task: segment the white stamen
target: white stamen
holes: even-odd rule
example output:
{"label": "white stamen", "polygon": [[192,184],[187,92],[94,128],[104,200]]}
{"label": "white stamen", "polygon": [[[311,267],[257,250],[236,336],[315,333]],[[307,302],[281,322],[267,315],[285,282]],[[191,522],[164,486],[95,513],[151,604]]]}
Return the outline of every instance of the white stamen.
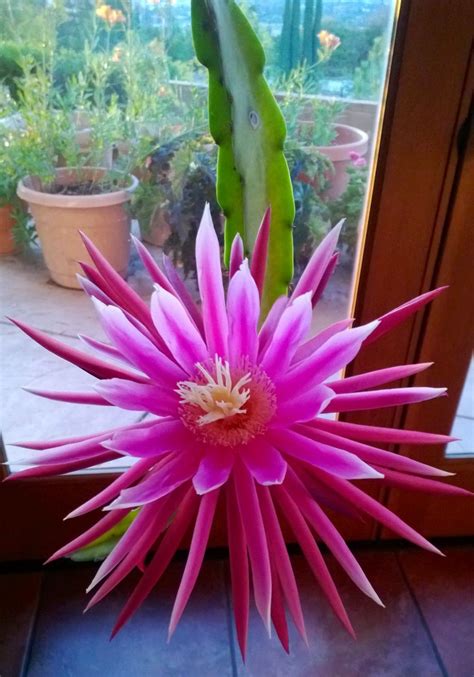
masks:
{"label": "white stamen", "polygon": [[250,390],[242,388],[251,381],[250,373],[245,374],[233,387],[229,364],[216,355],[215,360],[215,378],[200,364],[196,365],[207,381],[206,383],[196,383],[192,381],[182,381],[178,383],[178,387],[176,391],[181,397],[181,403],[194,405],[201,408],[205,412],[198,420],[198,424],[202,426],[234,415],[245,414],[247,410],[243,408],[250,396]]}

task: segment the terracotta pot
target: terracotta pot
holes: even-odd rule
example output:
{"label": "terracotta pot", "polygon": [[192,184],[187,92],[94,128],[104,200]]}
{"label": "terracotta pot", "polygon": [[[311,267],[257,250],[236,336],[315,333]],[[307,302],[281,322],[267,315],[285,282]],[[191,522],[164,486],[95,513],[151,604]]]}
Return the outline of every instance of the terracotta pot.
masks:
{"label": "terracotta pot", "polygon": [[343,124],[338,123],[334,125],[338,134],[330,146],[315,146],[315,149],[330,159],[334,166],[335,174],[330,175],[331,184],[326,193],[327,196],[334,199],[340,196],[344,191],[348,183],[347,167],[351,164],[351,153],[356,153],[362,157],[366,155],[368,148],[368,137],[367,133],[358,128]]}
{"label": "terracotta pot", "polygon": [[[130,218],[125,206],[138,184],[136,177],[130,176],[130,186],[113,192],[94,195],[77,195],[71,196],[41,192],[41,182],[35,177],[26,177],[18,183],[17,195],[27,202],[34,220],[46,264],[53,280],[61,286],[72,288],[81,288],[75,275],[81,271],[77,261],[91,262],[78,232],[83,231],[98,247],[109,262],[122,277],[126,277],[130,250]],[[77,169],[57,169],[56,174],[56,181],[66,185],[75,183],[77,179]],[[107,172],[104,168],[87,168],[81,168],[81,179],[98,179]]]}
{"label": "terracotta pot", "polygon": [[6,204],[8,205],[0,206],[0,255],[8,255],[13,253],[15,249],[15,243],[13,233],[14,222],[13,215],[13,206]]}
{"label": "terracotta pot", "polygon": [[141,230],[142,240],[156,246],[163,247],[171,234],[171,228],[168,222],[167,212],[157,206],[154,211],[150,220],[150,223],[145,227],[141,226]]}

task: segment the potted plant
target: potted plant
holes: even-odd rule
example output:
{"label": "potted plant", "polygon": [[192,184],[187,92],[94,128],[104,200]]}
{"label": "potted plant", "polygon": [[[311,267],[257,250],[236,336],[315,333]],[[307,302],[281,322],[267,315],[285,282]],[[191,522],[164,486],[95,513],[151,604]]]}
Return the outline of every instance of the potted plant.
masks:
{"label": "potted plant", "polygon": [[[94,99],[90,104],[80,80],[69,88],[69,97],[61,97],[54,88],[50,71],[41,68],[36,64],[34,69],[24,69],[25,74],[19,83],[19,110],[24,120],[25,128],[24,136],[35,149],[39,149],[42,160],[41,165],[26,165],[27,169],[18,184],[17,195],[27,203],[34,221],[46,264],[53,280],[62,286],[78,288],[76,273],[80,270],[78,261],[90,261],[78,231],[82,230],[94,242],[104,248],[107,257],[118,272],[125,277],[128,268],[130,218],[126,205],[139,182],[125,170],[105,168],[103,164],[104,153],[121,134],[119,110],[114,96],[108,101],[98,87]],[[88,144],[86,149],[72,121],[79,102],[81,103],[90,126],[88,130]]]}
{"label": "potted plant", "polygon": [[17,195],[27,203],[33,217],[46,264],[53,280],[61,286],[79,288],[76,273],[80,270],[78,262],[88,259],[78,231],[82,231],[106,253],[111,264],[122,276],[126,277],[130,246],[129,239],[130,217],[125,206],[139,182],[134,176],[121,174],[104,168],[88,167],[55,169],[53,181],[46,182],[37,176],[28,176],[19,181]]}
{"label": "potted plant", "polygon": [[141,174],[141,183],[133,199],[133,211],[139,221],[143,240],[163,249],[173,260],[176,265],[181,265],[184,278],[195,272],[193,252],[195,238],[202,210],[206,202],[210,203],[213,214],[219,221],[219,212],[215,196],[216,177],[215,173],[216,157],[216,149],[209,136],[193,132],[188,132],[156,148],[145,160],[145,169]]}
{"label": "potted plant", "polygon": [[17,182],[26,171],[35,170],[41,163],[41,157],[36,153],[24,131],[0,128],[0,255],[8,255],[13,253],[18,247],[26,245],[34,238],[34,230],[16,194]]}

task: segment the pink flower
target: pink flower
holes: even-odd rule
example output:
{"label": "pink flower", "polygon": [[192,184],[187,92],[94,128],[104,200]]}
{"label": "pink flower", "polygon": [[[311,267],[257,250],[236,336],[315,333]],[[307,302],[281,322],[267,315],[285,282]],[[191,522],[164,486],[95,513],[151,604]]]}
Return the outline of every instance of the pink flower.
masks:
{"label": "pink flower", "polygon": [[366,159],[358,153],[354,151],[349,152],[349,157],[354,167],[364,167],[368,164],[367,163]]}
{"label": "pink flower", "polygon": [[260,298],[263,286],[270,219],[268,211],[261,225],[251,265],[244,259],[242,241],[238,235],[232,246],[228,292],[223,291],[219,244],[207,207],[197,236],[196,259],[202,306],[197,307],[168,259],[164,259],[164,274],[139,241],[136,248],[156,285],[149,307],[120,277],[87,238],[83,239],[96,268],[83,264],[82,286],[94,303],[110,343],[82,338],[99,356],[72,348],[20,322],[14,322],[39,344],[98,378],[95,388],[88,392],[35,392],[51,399],[148,412],[143,422],[98,434],[47,442],[21,443],[34,450],[36,467],[17,473],[16,477],[54,475],[93,466],[126,454],[136,461],[100,493],[70,514],[74,517],[102,507],[107,511],[97,524],[53,555],[54,560],[85,546],[120,522],[133,509],[139,508],[136,518],[100,567],[89,589],[97,588],[87,607],[95,605],[137,567],[143,575],[119,616],[113,634],[121,628],[156,585],[192,524],[191,546],[171,616],[169,632],[173,633],[191,594],[202,563],[220,496],[227,516],[235,620],[242,654],[246,655],[250,579],[257,609],[269,631],[272,621],[284,647],[289,649],[285,605],[304,639],[306,634],[297,586],[280,527],[279,513],[285,518],[337,616],[351,634],[353,629],[313,534],[318,534],[357,586],[377,603],[382,603],[326,512],[326,508],[374,518],[397,534],[433,552],[439,551],[389,510],[353,484],[353,480],[374,479],[413,489],[462,495],[463,490],[432,480],[448,473],[377,447],[377,443],[444,443],[451,438],[440,435],[346,423],[322,417],[324,413],[366,410],[424,401],[444,394],[445,388],[407,387],[385,388],[386,384],[416,374],[430,364],[395,366],[344,379],[338,373],[364,348],[439,294],[440,289],[423,295],[366,325],[352,328],[351,321],[340,321],[310,337],[311,313],[337,261],[335,250],[341,225],[336,226],[320,244],[290,297],[279,298],[260,327]]}

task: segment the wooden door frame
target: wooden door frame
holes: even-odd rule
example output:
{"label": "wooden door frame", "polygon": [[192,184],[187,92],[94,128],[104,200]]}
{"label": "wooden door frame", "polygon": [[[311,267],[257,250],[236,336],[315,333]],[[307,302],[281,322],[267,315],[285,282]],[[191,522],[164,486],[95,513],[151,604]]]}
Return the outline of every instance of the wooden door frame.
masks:
{"label": "wooden door frame", "polygon": [[[434,237],[436,222],[441,212],[440,197],[454,175],[450,154],[458,117],[466,61],[470,7],[464,0],[441,0],[434,5],[423,0],[403,0],[400,5],[383,119],[380,131],[375,176],[371,190],[371,206],[366,225],[364,246],[357,278],[357,296],[354,311],[359,323],[372,319],[430,287],[427,256]],[[0,484],[0,513],[3,517],[0,559],[42,558],[84,529],[97,518],[93,514],[64,523],[63,518],[72,508],[103,488],[114,477],[109,473],[93,473],[48,479],[26,479]],[[391,363],[400,364],[411,359],[422,328],[422,317],[406,323],[390,336],[382,338],[375,349],[364,352],[351,367],[351,374],[387,365],[387,355]],[[357,540],[376,538],[375,524],[355,525],[349,530],[343,517],[336,521],[345,535]],[[369,418],[372,424],[393,425],[402,419],[399,410],[382,410]],[[422,172],[414,165],[413,152],[415,142],[421,144],[427,162]],[[413,261],[418,261],[420,265],[407,267],[404,254],[396,251],[401,239],[406,241]],[[383,492],[376,483],[368,488],[375,497],[383,498]],[[222,539],[222,524],[218,524],[214,540],[218,544]],[[436,101],[437,111],[433,120],[432,101]],[[6,466],[0,466],[0,477],[7,474]],[[367,420],[366,416],[358,415],[350,420]],[[407,131],[415,135],[407,139]]]}
{"label": "wooden door frame", "polygon": [[[449,201],[447,216],[440,235],[438,251],[432,251],[433,285],[449,284],[448,292],[430,309],[417,346],[417,358],[421,361],[436,360],[431,370],[417,376],[414,383],[421,386],[440,384],[448,384],[448,398],[430,402],[424,407],[415,407],[404,412],[404,425],[408,428],[426,429],[439,433],[450,433],[462,393],[474,346],[474,305],[472,298],[474,287],[474,201],[473,197],[474,175],[474,104],[472,94],[474,90],[474,59],[472,55],[466,79],[465,94],[459,117],[459,133],[452,151],[458,160],[456,177]],[[410,519],[414,527],[431,536],[470,536],[474,534],[474,508],[469,498],[445,498],[434,495],[410,495],[394,490],[389,495],[388,506],[405,518]],[[474,456],[445,456],[445,446],[440,445],[419,451],[402,448],[400,452],[456,474],[455,483],[474,492]]]}

